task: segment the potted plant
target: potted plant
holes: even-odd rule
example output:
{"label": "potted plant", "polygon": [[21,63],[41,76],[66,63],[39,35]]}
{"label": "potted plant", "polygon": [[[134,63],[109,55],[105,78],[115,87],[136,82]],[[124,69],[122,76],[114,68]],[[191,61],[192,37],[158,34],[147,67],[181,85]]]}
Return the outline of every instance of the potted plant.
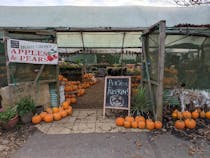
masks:
{"label": "potted plant", "polygon": [[17,114],[16,107],[11,107],[7,108],[8,109],[2,111],[1,113],[0,111],[0,125],[1,125],[3,129],[9,129],[14,127],[17,123],[19,119]]}
{"label": "potted plant", "polygon": [[24,97],[26,98],[22,98],[16,105],[17,105],[17,110],[18,114],[20,117],[22,122],[25,123],[29,123],[31,120],[35,110],[35,104],[32,98],[30,97]]}
{"label": "potted plant", "polygon": [[149,99],[146,94],[146,91],[144,87],[138,87],[136,94],[132,97],[132,101],[131,112],[133,116],[144,115],[149,112],[151,111],[152,107],[151,108],[151,103]]}

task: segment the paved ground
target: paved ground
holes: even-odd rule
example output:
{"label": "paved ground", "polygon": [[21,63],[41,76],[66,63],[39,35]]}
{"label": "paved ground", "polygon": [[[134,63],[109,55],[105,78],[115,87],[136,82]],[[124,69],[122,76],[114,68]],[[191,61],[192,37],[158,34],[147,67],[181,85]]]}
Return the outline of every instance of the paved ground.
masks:
{"label": "paved ground", "polygon": [[102,110],[103,109],[73,109],[73,113],[72,116],[69,116],[59,121],[55,121],[52,123],[46,123],[42,122],[41,124],[36,125],[37,128],[44,133],[49,134],[61,134],[80,133],[96,133],[115,132],[136,132],[143,131],[140,129],[126,129],[123,127],[117,127],[115,124],[115,117],[112,117],[103,119]]}
{"label": "paved ground", "polygon": [[56,135],[49,135],[39,132],[35,132],[21,149],[11,156],[11,158],[71,158],[209,158],[210,152],[210,146],[205,144],[200,144],[199,147],[205,151],[201,152],[196,151],[191,155],[191,150],[195,151],[194,150],[194,145],[189,142],[184,141],[168,134],[159,135],[155,137],[151,137],[151,132],[125,133],[120,132],[118,133],[100,133],[78,134]]}

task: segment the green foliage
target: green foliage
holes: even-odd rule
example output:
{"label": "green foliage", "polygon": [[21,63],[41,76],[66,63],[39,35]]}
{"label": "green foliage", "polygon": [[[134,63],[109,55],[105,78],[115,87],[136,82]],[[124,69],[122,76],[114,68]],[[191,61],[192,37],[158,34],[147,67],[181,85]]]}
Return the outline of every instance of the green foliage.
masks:
{"label": "green foliage", "polygon": [[6,123],[7,122],[16,116],[17,113],[16,108],[17,107],[10,107],[8,108],[2,112],[0,112],[0,122]]}
{"label": "green foliage", "polygon": [[17,103],[17,109],[18,115],[22,117],[23,116],[29,112],[34,112],[35,110],[35,104],[32,98],[30,97],[26,97],[22,99]]}
{"label": "green foliage", "polygon": [[132,102],[131,111],[132,115],[141,115],[139,114],[150,112],[152,109],[151,103],[149,99],[146,94],[146,91],[144,87],[138,87],[138,90],[136,95],[134,97],[133,95]]}

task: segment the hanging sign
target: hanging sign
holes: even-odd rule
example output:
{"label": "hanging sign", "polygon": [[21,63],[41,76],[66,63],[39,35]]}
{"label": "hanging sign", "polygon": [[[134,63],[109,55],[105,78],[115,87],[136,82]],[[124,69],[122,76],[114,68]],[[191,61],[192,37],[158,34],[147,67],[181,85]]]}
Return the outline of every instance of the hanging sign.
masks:
{"label": "hanging sign", "polygon": [[110,109],[117,109],[128,110],[128,114],[130,114],[130,97],[131,91],[130,93],[131,80],[129,76],[106,76],[105,78],[104,97],[104,107],[103,114],[105,117],[105,111],[107,108]]}
{"label": "hanging sign", "polygon": [[58,45],[49,43],[33,42],[21,40],[12,39],[8,39],[7,42],[7,49],[8,57],[10,62],[24,63],[41,64],[51,64],[55,65],[58,64],[58,55],[57,46]]}

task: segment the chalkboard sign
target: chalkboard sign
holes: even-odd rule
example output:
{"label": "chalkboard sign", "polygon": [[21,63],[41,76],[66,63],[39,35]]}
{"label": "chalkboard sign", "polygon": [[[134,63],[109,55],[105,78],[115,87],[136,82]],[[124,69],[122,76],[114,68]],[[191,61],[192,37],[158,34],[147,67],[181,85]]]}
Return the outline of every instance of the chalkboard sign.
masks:
{"label": "chalkboard sign", "polygon": [[129,76],[106,76],[105,79],[104,96],[104,105],[103,114],[105,117],[105,111],[107,108],[110,109],[119,109],[128,110],[128,114],[130,114],[130,90],[131,80]]}

